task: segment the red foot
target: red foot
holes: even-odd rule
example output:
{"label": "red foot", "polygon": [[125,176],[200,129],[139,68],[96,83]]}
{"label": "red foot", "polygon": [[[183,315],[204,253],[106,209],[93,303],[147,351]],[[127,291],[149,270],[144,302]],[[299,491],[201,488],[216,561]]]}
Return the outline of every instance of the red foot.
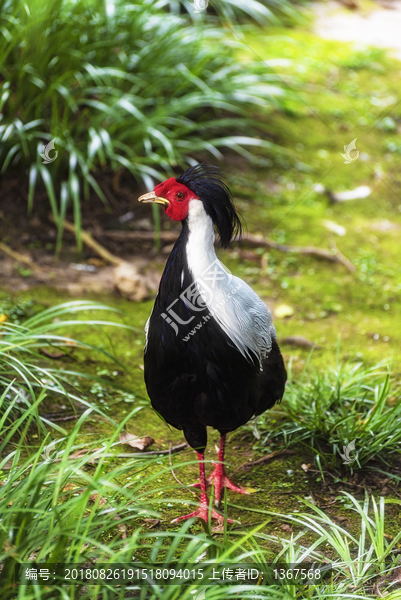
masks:
{"label": "red foot", "polygon": [[215,488],[215,493],[216,503],[217,507],[221,499],[222,492],[225,487],[234,491],[238,493],[244,494],[248,494],[250,493],[240,487],[233,484],[228,478],[225,473],[224,466],[222,463],[213,463],[215,468],[211,475],[208,478],[208,482],[213,483]]}
{"label": "red foot", "polygon": [[[179,517],[173,520],[172,523],[174,523],[191,518],[199,518],[203,519],[206,523],[208,522],[209,510],[209,506],[203,502],[201,502],[200,507],[195,511],[187,515]],[[212,509],[211,512],[211,519],[218,519],[220,525],[222,524],[225,518],[216,511]],[[231,519],[227,519],[227,522],[231,523],[235,522]]]}
{"label": "red foot", "polygon": [[[225,487],[235,492],[249,495],[249,492],[240,487],[233,484],[228,478],[225,473],[224,466],[220,463],[216,463],[212,463],[215,468],[211,475],[206,479],[210,484],[214,484],[215,490],[216,503],[218,506],[219,500],[220,502],[222,492]],[[201,487],[199,483],[189,484],[189,487]]]}
{"label": "red foot", "polygon": [[[206,489],[207,485],[205,474],[204,461],[204,452],[197,452],[200,474],[200,484],[194,484],[194,486],[200,485],[201,489],[201,498],[200,507],[195,511],[187,515],[175,519],[171,522],[173,523],[192,518],[202,518],[207,524],[209,516],[209,507],[210,507]],[[242,493],[248,493],[243,490],[233,485],[225,475],[223,462],[224,458],[224,452],[225,436],[221,436],[221,444],[219,454],[219,464],[214,464],[216,468],[208,480],[215,482],[216,490],[216,496],[218,500],[220,499],[221,491],[224,486]],[[221,527],[225,518],[214,510],[210,510],[210,515],[212,519],[218,519],[219,523]],[[226,520],[232,524],[234,521],[230,519]]]}

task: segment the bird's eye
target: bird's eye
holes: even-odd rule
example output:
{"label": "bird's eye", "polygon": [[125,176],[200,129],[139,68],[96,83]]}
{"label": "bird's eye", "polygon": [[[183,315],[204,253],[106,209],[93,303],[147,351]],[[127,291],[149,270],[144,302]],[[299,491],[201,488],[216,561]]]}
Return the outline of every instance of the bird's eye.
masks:
{"label": "bird's eye", "polygon": [[177,192],[176,194],[176,198],[177,200],[181,200],[184,199],[185,195],[184,192]]}

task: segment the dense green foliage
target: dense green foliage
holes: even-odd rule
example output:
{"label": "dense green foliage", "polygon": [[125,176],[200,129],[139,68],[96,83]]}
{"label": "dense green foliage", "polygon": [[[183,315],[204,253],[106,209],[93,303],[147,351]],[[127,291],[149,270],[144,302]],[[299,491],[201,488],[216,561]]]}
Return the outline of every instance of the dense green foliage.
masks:
{"label": "dense green foliage", "polygon": [[[280,106],[282,91],[275,77],[265,71],[262,65],[249,65],[245,72],[234,58],[232,48],[222,42],[223,29],[217,25],[191,24],[181,17],[166,13],[164,3],[142,0],[129,3],[121,0],[106,4],[101,0],[54,0],[45,3],[40,0],[1,0],[0,5],[0,164],[2,174],[15,167],[29,175],[28,210],[32,208],[37,180],[41,180],[46,189],[55,221],[59,223],[59,236],[68,204],[73,203],[76,224],[80,227],[80,209],[83,196],[88,197],[91,187],[106,204],[106,197],[96,181],[95,173],[98,168],[126,169],[149,187],[172,172],[172,167],[193,161],[193,156],[200,152],[220,158],[222,148],[230,148],[247,155],[246,145],[272,149],[272,143],[259,139],[256,131],[257,115],[261,109]],[[56,138],[57,159],[47,164],[42,163],[43,145]],[[54,150],[47,155],[52,159]]]}

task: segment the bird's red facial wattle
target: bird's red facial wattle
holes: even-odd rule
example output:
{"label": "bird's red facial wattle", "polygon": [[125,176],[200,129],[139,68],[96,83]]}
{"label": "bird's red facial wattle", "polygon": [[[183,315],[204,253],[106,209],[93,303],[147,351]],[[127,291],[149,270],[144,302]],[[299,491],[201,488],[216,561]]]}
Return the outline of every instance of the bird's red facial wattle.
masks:
{"label": "bird's red facial wattle", "polygon": [[181,221],[186,218],[189,208],[189,202],[194,199],[199,200],[199,197],[186,186],[184,184],[178,183],[174,177],[171,178],[157,185],[153,191],[140,197],[139,200],[146,202],[155,202],[163,205],[166,214],[172,219],[176,221]]}

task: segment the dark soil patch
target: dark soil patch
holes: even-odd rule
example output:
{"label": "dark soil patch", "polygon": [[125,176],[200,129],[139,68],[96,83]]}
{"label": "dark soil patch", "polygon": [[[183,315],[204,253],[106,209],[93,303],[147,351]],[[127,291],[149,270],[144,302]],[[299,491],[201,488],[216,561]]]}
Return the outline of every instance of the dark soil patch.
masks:
{"label": "dark soil patch", "polygon": [[[52,219],[49,201],[45,190],[38,190],[35,195],[32,213],[27,215],[28,183],[26,178],[21,181],[14,172],[0,179],[0,240],[9,247],[32,261],[32,266],[0,251],[0,287],[9,291],[26,290],[40,284],[48,284],[58,289],[76,295],[82,292],[111,293],[114,289],[112,267],[92,249],[84,245],[82,253],[78,254],[74,234],[64,229],[63,242],[59,257],[55,256],[57,229]],[[91,233],[94,238],[110,252],[120,258],[137,264],[141,272],[146,272],[150,262],[161,268],[170,249],[174,232],[168,241],[161,239],[160,244],[161,262],[158,266],[154,241],[152,213],[151,207],[138,203],[137,198],[146,191],[128,173],[97,173],[95,177],[110,203],[106,207],[91,189],[89,198],[81,202],[82,218],[82,229]],[[179,227],[161,212],[162,231],[169,231],[175,228],[179,233]],[[73,209],[71,205],[67,212],[67,221],[74,222]]]}

